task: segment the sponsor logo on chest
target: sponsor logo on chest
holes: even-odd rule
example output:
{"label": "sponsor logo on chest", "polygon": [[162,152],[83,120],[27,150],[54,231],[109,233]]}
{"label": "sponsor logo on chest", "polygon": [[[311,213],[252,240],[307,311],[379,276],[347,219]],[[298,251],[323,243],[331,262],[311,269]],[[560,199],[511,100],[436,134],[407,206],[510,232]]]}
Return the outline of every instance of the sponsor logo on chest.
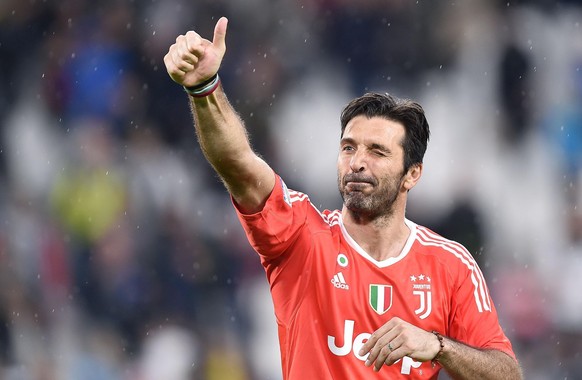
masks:
{"label": "sponsor logo on chest", "polygon": [[[342,357],[351,354],[353,354],[358,360],[365,361],[369,354],[363,355],[359,355],[359,351],[370,337],[372,333],[365,332],[358,335],[354,338],[354,331],[355,321],[351,320],[344,320],[344,327],[343,336],[338,338],[328,335],[327,338],[328,348],[334,355]],[[402,360],[398,360],[394,365],[400,365],[400,374],[410,375],[412,368],[419,368],[422,364],[421,362],[417,362],[405,355]],[[341,347],[335,343],[339,341],[344,343]]]}

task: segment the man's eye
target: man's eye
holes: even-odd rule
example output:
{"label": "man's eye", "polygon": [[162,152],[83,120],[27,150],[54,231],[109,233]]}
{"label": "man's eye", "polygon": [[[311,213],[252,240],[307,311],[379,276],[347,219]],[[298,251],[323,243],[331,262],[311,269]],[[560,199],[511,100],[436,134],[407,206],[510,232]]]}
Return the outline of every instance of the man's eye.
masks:
{"label": "man's eye", "polygon": [[345,151],[351,151],[355,149],[351,146],[347,145],[343,147],[342,150]]}

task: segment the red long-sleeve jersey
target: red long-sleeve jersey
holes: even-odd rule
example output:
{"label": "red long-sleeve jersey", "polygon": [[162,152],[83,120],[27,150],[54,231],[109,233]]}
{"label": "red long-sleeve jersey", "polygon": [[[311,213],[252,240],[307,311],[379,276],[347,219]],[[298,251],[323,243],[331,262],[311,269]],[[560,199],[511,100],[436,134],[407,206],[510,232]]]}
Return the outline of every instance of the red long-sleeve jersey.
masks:
{"label": "red long-sleeve jersey", "polygon": [[275,187],[262,210],[255,214],[237,213],[250,242],[259,255],[270,285],[278,327],[284,380],[316,380],[391,379],[436,379],[440,367],[429,362],[420,363],[406,357],[391,366],[384,366],[378,374],[364,364],[365,358],[357,352],[373,332],[395,316],[428,331],[435,330],[446,336],[478,348],[497,349],[515,357],[510,343],[500,327],[497,314],[483,276],[474,259],[462,246],[406,219],[411,234],[399,256],[382,261],[375,260],[351,238],[343,225],[340,210],[319,212],[305,194],[287,189],[283,181],[277,176]]}

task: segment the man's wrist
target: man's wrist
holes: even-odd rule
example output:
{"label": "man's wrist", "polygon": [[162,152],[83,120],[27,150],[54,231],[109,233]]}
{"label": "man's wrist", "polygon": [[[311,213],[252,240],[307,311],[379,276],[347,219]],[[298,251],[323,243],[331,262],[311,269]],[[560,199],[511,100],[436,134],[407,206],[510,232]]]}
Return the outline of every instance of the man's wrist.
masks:
{"label": "man's wrist", "polygon": [[211,94],[219,87],[220,83],[220,78],[217,72],[215,75],[203,82],[194,86],[186,87],[188,86],[183,86],[184,90],[191,96],[196,98],[200,98],[205,97]]}
{"label": "man's wrist", "polygon": [[444,353],[445,346],[444,337],[437,331],[432,330],[433,335],[434,334],[438,341],[439,345],[439,350],[431,361],[434,367]]}

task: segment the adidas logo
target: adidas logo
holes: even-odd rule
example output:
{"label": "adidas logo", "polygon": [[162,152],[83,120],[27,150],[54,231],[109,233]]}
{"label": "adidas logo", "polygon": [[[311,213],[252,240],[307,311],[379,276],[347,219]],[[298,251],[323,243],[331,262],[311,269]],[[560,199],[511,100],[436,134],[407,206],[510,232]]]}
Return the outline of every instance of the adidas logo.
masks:
{"label": "adidas logo", "polygon": [[335,274],[331,280],[331,283],[337,288],[342,289],[349,290],[349,286],[346,282],[342,272],[337,272],[339,273]]}

